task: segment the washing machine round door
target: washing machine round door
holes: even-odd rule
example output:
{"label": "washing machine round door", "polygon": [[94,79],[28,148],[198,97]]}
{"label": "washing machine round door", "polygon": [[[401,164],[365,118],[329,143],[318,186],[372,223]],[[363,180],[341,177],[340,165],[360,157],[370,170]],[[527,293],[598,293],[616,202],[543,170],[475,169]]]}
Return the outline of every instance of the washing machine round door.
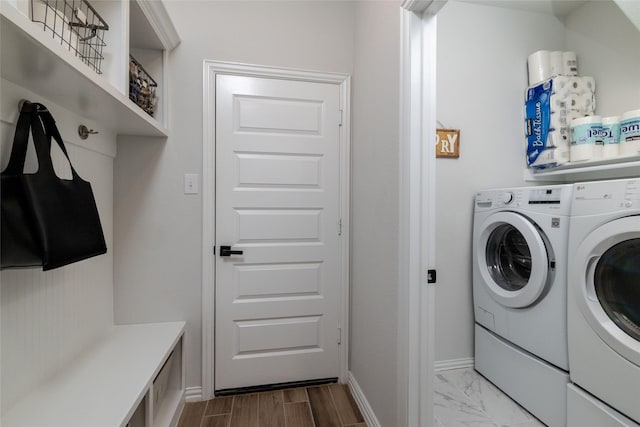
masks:
{"label": "washing machine round door", "polygon": [[482,284],[495,301],[504,306],[515,308],[522,308],[530,306],[540,297],[547,285],[548,281],[550,259],[545,242],[538,228],[528,218],[513,212],[498,212],[487,218],[481,226],[481,231],[476,250],[478,266],[482,277]]}
{"label": "washing machine round door", "polygon": [[640,215],[623,218],[607,223],[588,235],[578,248],[573,268],[577,268],[579,283],[574,283],[570,286],[579,286],[579,292],[575,292],[578,305],[589,324],[600,337],[605,342],[615,351],[631,362],[640,366]]}

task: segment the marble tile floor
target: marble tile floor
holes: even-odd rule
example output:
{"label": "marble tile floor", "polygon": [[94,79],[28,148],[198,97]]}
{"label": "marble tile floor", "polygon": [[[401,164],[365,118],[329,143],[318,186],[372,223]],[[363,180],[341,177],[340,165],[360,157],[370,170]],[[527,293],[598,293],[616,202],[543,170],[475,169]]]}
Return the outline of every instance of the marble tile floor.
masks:
{"label": "marble tile floor", "polygon": [[544,427],[543,423],[538,420],[478,373],[472,368],[465,368],[435,372],[435,392],[434,399],[435,427]]}

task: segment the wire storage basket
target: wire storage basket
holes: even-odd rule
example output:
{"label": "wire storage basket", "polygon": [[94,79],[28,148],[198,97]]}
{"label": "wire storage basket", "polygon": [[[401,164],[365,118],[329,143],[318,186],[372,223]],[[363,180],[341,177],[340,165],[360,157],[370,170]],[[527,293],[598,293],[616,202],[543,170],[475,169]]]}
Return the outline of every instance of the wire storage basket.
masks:
{"label": "wire storage basket", "polygon": [[104,40],[104,33],[109,30],[109,26],[87,0],[31,0],[31,18],[33,22],[42,23],[44,31],[51,31],[52,38],[75,55],[81,58],[83,62],[97,73],[102,75],[101,68],[104,57],[102,52],[106,44]]}
{"label": "wire storage basket", "polygon": [[157,83],[134,57],[130,55],[129,68],[129,98],[152,117],[154,115],[158,99],[157,90]]}

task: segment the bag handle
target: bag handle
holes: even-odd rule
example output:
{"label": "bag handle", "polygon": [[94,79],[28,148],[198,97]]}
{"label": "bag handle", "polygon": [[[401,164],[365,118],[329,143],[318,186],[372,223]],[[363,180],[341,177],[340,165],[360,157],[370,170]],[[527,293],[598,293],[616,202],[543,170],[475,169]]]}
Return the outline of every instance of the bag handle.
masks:
{"label": "bag handle", "polygon": [[[43,164],[46,168],[47,171],[55,175],[51,158],[50,150],[51,144],[51,138],[53,138],[65,156],[69,164],[72,174],[73,180],[81,180],[74,167],[71,161],[62,138],[56,125],[55,120],[47,108],[41,104],[35,104],[38,106],[37,113],[41,120],[44,126],[44,130],[47,140],[45,147],[49,150],[48,155],[43,156],[44,160]],[[38,156],[38,161],[41,162],[39,154]],[[34,134],[34,142],[36,139],[35,132]]]}
{"label": "bag handle", "polygon": [[29,137],[30,129],[33,122],[38,117],[35,113],[37,109],[37,106],[29,102],[25,102],[22,107],[18,119],[9,161],[3,173],[4,174],[16,175],[24,173],[24,168]]}

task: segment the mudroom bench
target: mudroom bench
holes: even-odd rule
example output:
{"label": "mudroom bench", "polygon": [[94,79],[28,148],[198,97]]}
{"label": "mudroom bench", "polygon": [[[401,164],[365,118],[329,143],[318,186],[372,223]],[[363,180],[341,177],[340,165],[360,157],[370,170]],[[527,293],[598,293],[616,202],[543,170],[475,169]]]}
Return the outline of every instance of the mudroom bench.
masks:
{"label": "mudroom bench", "polygon": [[124,325],[113,326],[107,335],[45,383],[33,391],[2,416],[1,425],[6,427],[172,427],[176,425],[184,403],[184,359],[183,355],[185,322]]}

